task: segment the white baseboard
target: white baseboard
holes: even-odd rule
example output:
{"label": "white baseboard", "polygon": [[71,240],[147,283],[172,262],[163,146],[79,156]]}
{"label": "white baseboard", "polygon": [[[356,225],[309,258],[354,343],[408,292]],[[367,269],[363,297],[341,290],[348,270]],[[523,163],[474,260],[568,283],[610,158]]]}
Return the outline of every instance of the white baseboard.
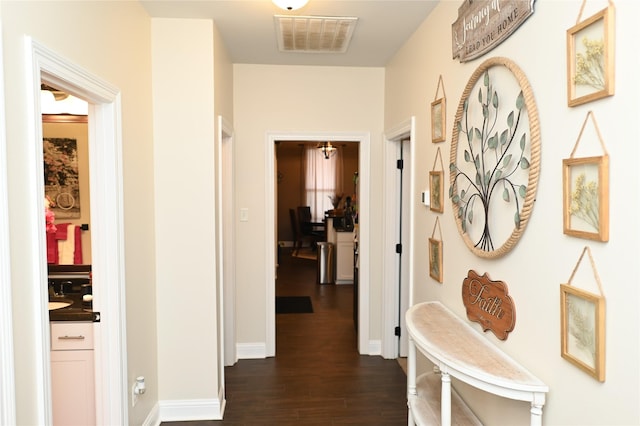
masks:
{"label": "white baseboard", "polygon": [[266,358],[266,344],[262,342],[256,343],[241,343],[236,345],[236,353],[238,359],[262,359]]}
{"label": "white baseboard", "polygon": [[156,403],[151,411],[147,417],[144,421],[141,426],[158,426],[161,424],[160,413],[160,409],[158,404]]}
{"label": "white baseboard", "polygon": [[221,405],[220,398],[214,399],[177,400],[158,401],[161,422],[170,421],[184,421],[207,420],[222,420],[224,407],[224,402]]}
{"label": "white baseboard", "polygon": [[382,344],[381,340],[370,340],[369,343],[369,351],[368,355],[382,355]]}

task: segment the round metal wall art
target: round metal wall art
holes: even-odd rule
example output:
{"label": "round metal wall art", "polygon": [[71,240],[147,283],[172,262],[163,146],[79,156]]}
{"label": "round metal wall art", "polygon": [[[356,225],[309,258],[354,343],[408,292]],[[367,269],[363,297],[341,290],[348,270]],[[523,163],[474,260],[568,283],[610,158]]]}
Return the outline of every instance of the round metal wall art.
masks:
{"label": "round metal wall art", "polygon": [[494,57],[483,62],[470,77],[459,103],[454,122],[450,161],[450,182],[449,195],[458,229],[467,247],[476,255],[483,258],[498,258],[509,252],[516,244],[524,232],[532,211],[537,189],[540,167],[540,134],[537,108],[531,87],[524,73],[512,60],[502,57]]}

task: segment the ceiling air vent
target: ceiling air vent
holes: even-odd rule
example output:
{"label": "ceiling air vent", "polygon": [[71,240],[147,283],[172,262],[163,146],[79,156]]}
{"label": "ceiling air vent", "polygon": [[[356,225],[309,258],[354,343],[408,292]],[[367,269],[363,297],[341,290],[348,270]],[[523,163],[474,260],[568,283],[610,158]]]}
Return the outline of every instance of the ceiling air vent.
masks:
{"label": "ceiling air vent", "polygon": [[283,52],[335,53],[342,53],[346,52],[353,34],[358,18],[352,17],[296,16],[274,15],[279,49]]}

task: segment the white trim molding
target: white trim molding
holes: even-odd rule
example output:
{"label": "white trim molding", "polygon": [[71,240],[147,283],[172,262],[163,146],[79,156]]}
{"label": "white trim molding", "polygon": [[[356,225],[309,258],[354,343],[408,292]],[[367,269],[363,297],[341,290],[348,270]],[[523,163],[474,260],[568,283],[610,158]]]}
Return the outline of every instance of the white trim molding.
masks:
{"label": "white trim molding", "polygon": [[260,342],[258,343],[244,343],[236,344],[236,352],[238,359],[263,359],[267,357],[266,351],[266,347],[265,343]]}
{"label": "white trim molding", "polygon": [[[381,346],[382,356],[387,359],[397,358],[399,351],[402,355],[406,348],[399,346],[397,337],[394,331],[399,314],[398,310],[400,305],[408,307],[412,304],[414,273],[414,237],[415,221],[414,217],[415,203],[415,117],[412,117],[384,132],[384,184],[383,215],[384,221],[383,244],[383,317],[383,332]],[[407,236],[408,247],[402,250],[408,257],[408,276],[404,277],[407,283],[408,294],[401,300],[397,283],[397,255],[395,251],[395,245],[397,241],[397,230],[398,212],[396,196],[397,192],[396,180],[393,176],[397,173],[395,165],[397,158],[397,144],[408,137],[409,141],[409,150],[410,161],[408,169],[410,173],[409,180],[409,200],[405,200],[409,206],[409,226],[402,230]],[[401,324],[401,329],[405,336],[401,343],[406,342],[406,329]]]}
{"label": "white trim molding", "polygon": [[128,404],[126,356],[126,336],[124,260],[124,230],[122,194],[122,151],[120,90],[56,53],[29,37],[25,37],[27,64],[31,71],[29,121],[34,124],[30,138],[33,158],[31,186],[35,204],[30,222],[32,235],[38,235],[39,252],[34,254],[34,264],[38,268],[36,274],[40,279],[35,285],[34,294],[38,294],[41,308],[37,310],[40,327],[35,338],[39,370],[36,375],[42,378],[34,392],[34,406],[45,407],[41,417],[43,424],[51,424],[51,411],[49,335],[46,252],[45,233],[40,213],[44,208],[44,197],[36,194],[44,194],[42,151],[42,125],[40,109],[40,85],[43,81],[89,103],[89,138],[91,195],[90,200],[92,236],[92,270],[94,282],[110,284],[94,287],[94,311],[101,311],[101,321],[95,324],[96,416],[99,424],[128,424]]}
{"label": "white trim molding", "polygon": [[0,424],[7,425],[16,424],[15,389],[14,360],[12,309],[12,293],[11,289],[9,229],[7,179],[7,167],[5,123],[4,83],[1,21],[0,24],[0,165],[0,377],[3,377],[0,381]]}
{"label": "white trim molding", "polygon": [[160,411],[160,416],[161,422],[178,421],[216,420],[222,420],[223,410],[220,399],[214,399],[175,400],[169,400],[159,401],[158,404]]}

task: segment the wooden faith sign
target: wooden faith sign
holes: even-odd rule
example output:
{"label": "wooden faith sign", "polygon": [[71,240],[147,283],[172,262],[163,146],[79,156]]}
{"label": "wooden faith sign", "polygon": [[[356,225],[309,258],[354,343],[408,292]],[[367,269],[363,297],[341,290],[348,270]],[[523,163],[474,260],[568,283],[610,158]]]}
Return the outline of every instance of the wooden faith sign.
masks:
{"label": "wooden faith sign", "polygon": [[512,298],[509,296],[507,285],[501,281],[492,281],[486,273],[481,276],[474,271],[470,270],[467,277],[463,280],[462,293],[463,304],[465,305],[468,319],[480,323],[484,331],[491,330],[500,340],[507,340],[508,334],[515,328],[515,309]]}
{"label": "wooden faith sign", "polygon": [[505,40],[534,13],[534,0],[464,0],[458,11],[458,18],[452,25],[452,48],[453,58],[459,58],[460,62],[466,62],[479,57],[487,53]]}

